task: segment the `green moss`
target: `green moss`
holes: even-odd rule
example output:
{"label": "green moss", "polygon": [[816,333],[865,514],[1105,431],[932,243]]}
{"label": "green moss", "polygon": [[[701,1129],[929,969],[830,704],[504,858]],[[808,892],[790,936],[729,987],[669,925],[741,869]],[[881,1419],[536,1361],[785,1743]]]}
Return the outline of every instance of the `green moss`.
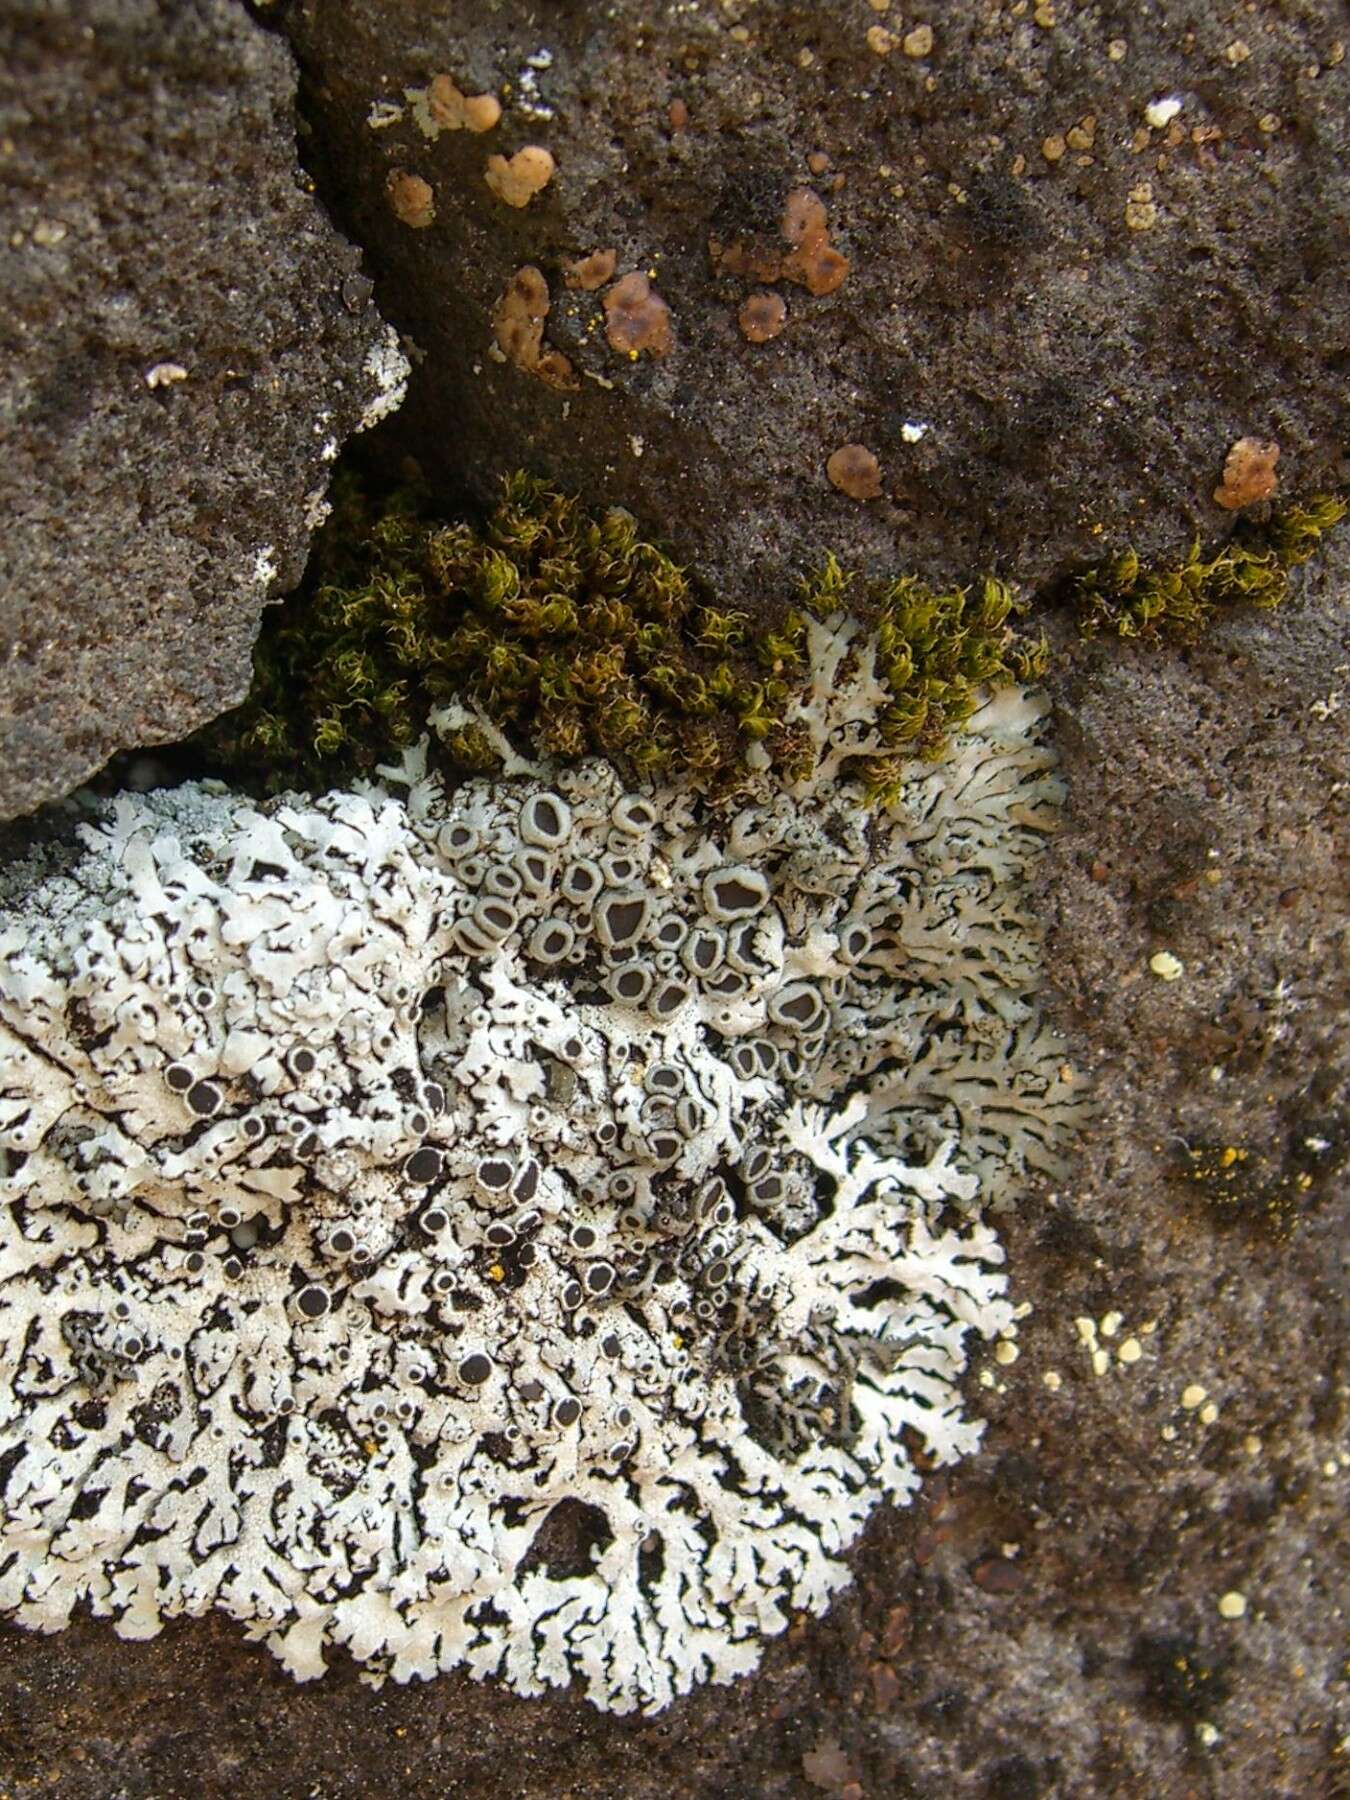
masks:
{"label": "green moss", "polygon": [[[538,479],[519,474],[504,481],[497,506],[482,525],[437,521],[414,486],[374,500],[350,471],[335,481],[333,510],[300,593],[268,616],[256,648],[254,682],[245,706],[205,734],[213,760],[272,785],[324,785],[377,763],[423,734],[429,711],[455,697],[467,699],[524,746],[565,760],[602,752],[638,778],[681,776],[710,787],[729,787],[743,777],[747,746],[761,743],[785,779],[802,772],[810,746],[784,719],[804,669],[808,618],[846,609],[873,623],[877,672],[889,693],[878,723],[887,749],[865,773],[872,798],[889,798],[908,758],[940,758],[975,709],[982,689],[1044,673],[1047,645],[1016,628],[1020,606],[1008,584],[991,578],[941,592],[910,576],[868,584],[827,556],[777,622],[755,628],[745,613],[713,605],[663,549],[641,537],[631,514],[616,508],[592,511]],[[1239,601],[1273,607],[1286,595],[1289,570],[1306,560],[1347,507],[1326,496],[1276,514],[1264,526],[1245,525],[1208,557],[1196,546],[1177,567],[1145,570],[1130,551],[1076,577],[1068,590],[1086,630],[1147,637],[1193,638],[1212,615]],[[496,759],[481,730],[454,733],[444,748],[466,772],[491,768]]]}
{"label": "green moss", "polygon": [[903,577],[866,587],[849,577],[832,555],[806,586],[802,600],[807,610],[821,617],[842,607],[875,621],[876,670],[892,696],[879,717],[882,736],[897,754],[875,759],[867,778],[871,796],[882,801],[893,795],[905,760],[915,757],[937,760],[980,703],[980,689],[1036,678],[1044,672],[1049,653],[1043,638],[1018,637],[1011,621],[1021,607],[1009,585],[989,576],[971,587],[937,591],[915,577]]}
{"label": "green moss", "polygon": [[[231,759],[265,767],[277,781],[325,781],[352,767],[369,766],[422,734],[429,711],[456,695],[473,699],[492,719],[543,750],[568,758],[601,750],[645,773],[709,769],[727,758],[754,697],[744,680],[712,685],[727,624],[707,618],[682,570],[658,548],[639,539],[632,517],[618,509],[592,514],[542,483],[520,475],[505,482],[499,503],[482,529],[427,518],[419,491],[405,488],[375,505],[351,474],[337,481],[335,512],[321,534],[314,565],[300,594],[266,622],[256,649],[254,686],[221,747]],[[490,762],[486,741],[472,731],[457,734],[448,748],[470,770]]]}
{"label": "green moss", "polygon": [[1069,603],[1081,613],[1084,631],[1108,630],[1122,637],[1195,639],[1214,613],[1238,603],[1273,609],[1287,596],[1289,571],[1309,560],[1325,534],[1346,515],[1346,502],[1328,494],[1277,512],[1265,523],[1241,521],[1229,539],[1207,556],[1197,541],[1180,564],[1145,570],[1131,550],[1075,577],[1069,585]]}
{"label": "green moss", "polygon": [[[453,697],[467,698],[520,742],[564,760],[603,752],[640,777],[681,776],[712,785],[733,784],[744,772],[746,747],[759,742],[789,779],[801,766],[806,747],[784,716],[805,661],[807,611],[823,614],[852,603],[877,620],[878,670],[892,691],[881,730],[898,755],[937,757],[976,706],[976,687],[1036,672],[1043,650],[1014,641],[1012,592],[998,581],[940,594],[911,579],[866,589],[829,559],[777,624],[756,634],[744,613],[711,606],[668,554],[640,537],[631,515],[618,509],[593,512],[539,480],[519,474],[504,481],[499,502],[482,527],[430,519],[418,491],[406,488],[376,505],[352,475],[343,474],[335,487],[335,506],[301,594],[267,619],[255,653],[255,679],[245,706],[211,734],[217,758],[254,769],[274,784],[326,782],[375,763],[422,734],[429,711]],[[491,753],[480,731],[457,733],[445,746],[454,761],[469,771],[491,766]],[[895,773],[888,762],[875,771],[875,791],[885,792]]]}

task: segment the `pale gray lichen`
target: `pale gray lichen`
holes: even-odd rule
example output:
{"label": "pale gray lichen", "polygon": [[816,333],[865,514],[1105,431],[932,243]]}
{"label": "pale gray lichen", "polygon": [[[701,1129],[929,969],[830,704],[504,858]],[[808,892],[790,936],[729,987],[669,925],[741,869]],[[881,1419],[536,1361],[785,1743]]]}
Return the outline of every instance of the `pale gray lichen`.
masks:
{"label": "pale gray lichen", "polygon": [[364,372],[375,384],[373,393],[366,403],[357,430],[368,431],[400,408],[406,396],[411,367],[394,326],[385,324],[379,338],[370,346],[363,366]]}
{"label": "pale gray lichen", "polygon": [[[988,700],[944,765],[913,764],[896,805],[867,811],[847,765],[872,751],[879,694],[868,647],[840,617],[811,625],[811,680],[794,709],[817,746],[816,772],[787,792],[769,778],[721,809],[688,789],[626,791],[609,765],[527,766],[498,738],[503,771],[447,791],[421,747],[358,792],[256,804],[203,784],[117,800],[85,834],[87,854],[0,914],[0,1126],[9,1194],[0,1235],[0,1608],[34,1629],[57,1630],[81,1601],[127,1636],[153,1635],[166,1617],[224,1608],[304,1679],[344,1644],[376,1680],[461,1667],[531,1694],[578,1676],[596,1705],[626,1711],[747,1671],[794,1611],[820,1612],[848,1574],[841,1557],[878,1501],[913,1493],[916,1450],[944,1465],[979,1442],[958,1394],[967,1337],[1007,1328],[1001,1246],[977,1209],[1047,1162],[1073,1101],[1058,1072],[1064,1054],[1033,1012],[1039,944],[1020,889],[1060,798],[1035,697],[1009,687]],[[594,1525],[589,1562],[560,1564],[544,1528],[571,1507]]]}

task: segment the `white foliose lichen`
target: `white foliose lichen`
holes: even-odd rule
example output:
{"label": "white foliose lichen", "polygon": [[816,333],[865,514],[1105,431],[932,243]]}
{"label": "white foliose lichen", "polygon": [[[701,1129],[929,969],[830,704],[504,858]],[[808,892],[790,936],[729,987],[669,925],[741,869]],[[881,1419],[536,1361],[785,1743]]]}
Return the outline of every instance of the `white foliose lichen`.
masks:
{"label": "white foliose lichen", "polygon": [[128,1637],[153,1635],[166,1617],[224,1608],[305,1679],[341,1644],[378,1680],[461,1667],[529,1694],[579,1677],[594,1704],[623,1711],[746,1672],[793,1612],[820,1612],[848,1574],[841,1557],[881,1498],[904,1500],[918,1485],[912,1450],[945,1465],[979,1442],[957,1392],[968,1337],[1008,1325],[1001,1248],[977,1208],[1052,1158],[1056,1124],[1072,1111],[1058,1046],[1034,1016],[1038,939],[1019,890],[1060,798],[1034,697],[1010,687],[988,701],[942,766],[913,765],[896,806],[866,811],[847,764],[870,748],[879,694],[862,640],[839,618],[812,626],[812,679],[797,708],[819,751],[816,774],[788,792],[769,778],[721,809],[687,790],[627,791],[609,765],[526,766],[502,744],[503,773],[446,790],[422,748],[357,792],[255,804],[205,784],[117,800],[85,834],[87,853],[0,914],[0,1133],[9,1199],[0,1216],[0,1608],[34,1629],[57,1630],[82,1601]]}

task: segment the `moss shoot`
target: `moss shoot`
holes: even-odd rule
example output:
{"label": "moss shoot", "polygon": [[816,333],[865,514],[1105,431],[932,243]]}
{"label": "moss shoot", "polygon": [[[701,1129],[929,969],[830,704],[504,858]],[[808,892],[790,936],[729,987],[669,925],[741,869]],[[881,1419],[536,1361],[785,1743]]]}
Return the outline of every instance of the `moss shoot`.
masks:
{"label": "moss shoot", "polygon": [[855,581],[831,555],[821,570],[805,584],[801,604],[819,617],[844,607],[875,623],[876,672],[892,696],[879,717],[883,737],[897,750],[894,759],[875,758],[868,782],[874,798],[886,799],[897,782],[905,759],[915,756],[936,760],[979,705],[979,690],[1013,680],[1030,681],[1044,672],[1049,652],[1043,638],[1018,635],[1013,622],[1021,606],[1009,585],[989,576],[970,587],[937,592],[915,577],[903,577],[871,586]]}
{"label": "moss shoot", "polygon": [[1336,496],[1323,495],[1276,512],[1265,522],[1242,520],[1225,543],[1206,556],[1197,541],[1180,564],[1146,570],[1133,550],[1107,560],[1070,581],[1069,599],[1087,633],[1107,630],[1121,637],[1168,638],[1193,642],[1216,612],[1239,603],[1269,609],[1278,606],[1288,594],[1289,572],[1313,556],[1325,534],[1346,515],[1346,503]]}
{"label": "moss shoot", "polygon": [[[273,785],[328,783],[348,770],[368,768],[422,734],[430,711],[454,697],[467,698],[522,744],[565,761],[602,752],[641,778],[680,777],[710,786],[735,785],[751,743],[760,743],[788,779],[804,749],[784,721],[796,674],[803,668],[807,612],[824,615],[845,604],[877,622],[877,671],[890,692],[882,733],[902,756],[938,757],[977,704],[977,688],[1037,672],[1043,648],[1015,637],[1013,591],[995,580],[941,594],[912,579],[867,587],[829,558],[773,627],[753,631],[745,614],[713,606],[665,551],[640,536],[633,516],[618,508],[593,511],[542,481],[520,473],[504,481],[498,503],[482,526],[436,521],[414,487],[375,502],[352,474],[343,473],[304,587],[266,620],[255,653],[255,678],[245,705],[210,732],[208,750],[233,768],[251,769]],[[481,734],[470,728],[446,744],[454,763],[471,772],[493,761]],[[884,793],[895,771],[880,758],[873,786]]]}

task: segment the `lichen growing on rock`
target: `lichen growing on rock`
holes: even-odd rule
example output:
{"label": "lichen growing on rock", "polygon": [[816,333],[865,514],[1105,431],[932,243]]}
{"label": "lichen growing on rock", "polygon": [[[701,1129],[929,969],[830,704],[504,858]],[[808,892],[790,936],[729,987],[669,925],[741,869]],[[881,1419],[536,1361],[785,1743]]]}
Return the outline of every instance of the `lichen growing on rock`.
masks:
{"label": "lichen growing on rock", "polygon": [[[1055,1135],[1076,1113],[1060,1047],[1035,1020],[1039,941],[1019,891],[1060,798],[1034,697],[1008,686],[975,713],[949,761],[897,770],[886,808],[865,809],[854,773],[886,749],[876,648],[840,616],[802,624],[803,673],[785,714],[810,760],[787,787],[761,768],[747,791],[720,806],[685,786],[627,787],[608,762],[524,764],[486,717],[452,705],[432,719],[442,735],[473,729],[498,766],[452,790],[429,770],[425,742],[354,791],[254,804],[211,784],[116,800],[85,830],[86,853],[30,886],[12,870],[0,924],[0,1138],[10,1202],[0,1219],[0,1607],[31,1628],[55,1630],[83,1603],[127,1637],[154,1635],[165,1618],[223,1608],[305,1679],[343,1644],[377,1681],[459,1667],[531,1694],[576,1677],[596,1705],[627,1711],[748,1670],[793,1612],[820,1612],[848,1575],[842,1556],[879,1500],[908,1498],[923,1460],[946,1464],[979,1441],[957,1392],[969,1335],[1007,1327],[999,1243],[978,1210],[1055,1160]],[[559,1562],[548,1534],[568,1508],[592,1523],[590,1557]]]}

